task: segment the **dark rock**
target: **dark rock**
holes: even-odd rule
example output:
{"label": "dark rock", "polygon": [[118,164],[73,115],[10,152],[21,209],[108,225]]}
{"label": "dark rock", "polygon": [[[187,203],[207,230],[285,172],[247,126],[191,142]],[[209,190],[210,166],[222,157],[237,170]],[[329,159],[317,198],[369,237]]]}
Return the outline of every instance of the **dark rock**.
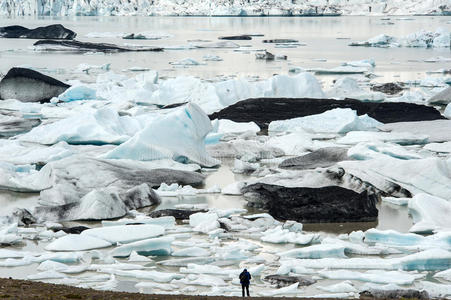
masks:
{"label": "dark rock", "polygon": [[157,210],[152,212],[147,216],[154,218],[166,216],[172,216],[176,219],[180,220],[189,219],[190,215],[200,212],[207,212],[207,210],[192,210],[172,209],[164,209],[160,210]]}
{"label": "dark rock", "polygon": [[258,197],[263,206],[262,208],[267,209],[270,215],[278,219],[285,220],[290,220],[307,223],[336,222],[357,222],[376,221],[378,214],[378,210],[376,209],[377,197],[375,194],[365,191],[358,193],[352,190],[338,186],[310,187],[287,187],[279,185],[260,183],[256,183],[247,186],[242,189],[245,198]]}
{"label": "dark rock", "polygon": [[371,90],[381,92],[389,95],[393,95],[397,94],[403,90],[403,87],[396,83],[384,83],[386,84],[381,84],[372,86]]}
{"label": "dark rock", "polygon": [[324,112],[336,108],[350,108],[357,111],[358,115],[362,115],[367,114],[371,117],[383,123],[388,123],[414,121],[425,121],[430,120],[445,119],[436,108],[410,103],[396,103],[384,102],[380,103],[366,102],[350,99],[341,100],[323,99],[295,98],[256,98],[241,101],[222,110],[210,115],[210,119],[228,119],[237,122],[247,122],[254,121],[261,129],[266,129],[271,121],[288,119],[323,113]]}
{"label": "dark rock", "polygon": [[56,39],[71,40],[76,37],[76,33],[66,28],[60,24],[56,24],[43,27],[38,27],[34,29],[29,29],[22,26],[18,26],[16,25],[12,26],[0,27],[0,37],[7,38],[14,38],[37,39]]}
{"label": "dark rock", "polygon": [[285,287],[293,284],[299,282],[299,286],[308,286],[313,284],[316,283],[316,280],[307,277],[301,276],[296,276],[276,275],[268,275],[263,278],[264,281],[267,281],[272,284],[277,286],[277,288]]}
{"label": "dark rock", "polygon": [[51,229],[55,232],[60,231],[60,230],[68,234],[79,234],[84,231],[91,228],[84,226],[75,226],[73,227],[66,227]]}
{"label": "dark rock", "polygon": [[56,97],[65,91],[70,86],[58,80],[33,70],[25,68],[16,68],[16,67],[9,70],[5,77],[0,82],[0,100],[11,99],[15,99],[24,102],[48,102],[51,98]]}
{"label": "dark rock", "polygon": [[330,147],[326,148],[323,148],[308,154],[301,156],[290,158],[283,161],[279,166],[281,168],[294,169],[299,170],[310,169],[314,169],[320,167],[324,168],[334,165],[338,162],[346,160],[351,160],[347,154],[348,149],[344,148],[336,147]]}
{"label": "dark rock", "polygon": [[360,299],[414,299],[421,300],[430,299],[429,294],[425,291],[420,291],[412,289],[402,289],[398,290],[376,290],[366,291],[360,292]]}
{"label": "dark rock", "polygon": [[140,47],[135,47],[119,46],[114,44],[102,43],[97,43],[83,42],[74,40],[70,41],[62,40],[40,40],[36,42],[35,41],[34,46],[38,46],[42,48],[42,50],[59,51],[71,51],[84,52],[88,51],[105,52],[140,52],[159,51],[163,51],[163,48],[159,47],[144,46]]}
{"label": "dark rock", "polygon": [[249,35],[240,35],[236,36],[226,36],[218,37],[218,39],[223,40],[252,40],[252,37]]}
{"label": "dark rock", "polygon": [[293,39],[272,39],[268,40],[263,40],[263,43],[297,43],[300,41]]}

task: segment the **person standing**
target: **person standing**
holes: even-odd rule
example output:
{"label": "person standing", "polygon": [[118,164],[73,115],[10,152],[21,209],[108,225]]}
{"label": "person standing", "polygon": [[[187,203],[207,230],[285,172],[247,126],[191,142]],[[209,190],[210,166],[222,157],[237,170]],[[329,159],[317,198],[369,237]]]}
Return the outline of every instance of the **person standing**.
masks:
{"label": "person standing", "polygon": [[242,297],[245,297],[245,290],[246,288],[247,296],[250,297],[249,291],[249,287],[251,278],[251,274],[246,270],[248,269],[244,269],[242,273],[239,276],[240,281],[242,288]]}

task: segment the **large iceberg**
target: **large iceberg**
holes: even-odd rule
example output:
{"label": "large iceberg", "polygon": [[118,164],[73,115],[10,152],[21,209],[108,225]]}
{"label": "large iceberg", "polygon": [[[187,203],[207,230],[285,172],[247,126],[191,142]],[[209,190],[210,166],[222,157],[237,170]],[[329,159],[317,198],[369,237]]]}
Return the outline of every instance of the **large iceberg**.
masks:
{"label": "large iceberg", "polygon": [[341,108],[336,108],[320,114],[296,118],[287,120],[273,121],[269,124],[268,130],[271,132],[282,132],[286,131],[290,132],[297,131],[308,130],[320,133],[345,133],[356,130],[376,130],[376,127],[383,124],[366,115],[358,116],[356,111],[348,108],[343,109]]}
{"label": "large iceberg", "polygon": [[209,156],[206,151],[204,141],[205,137],[212,129],[211,123],[207,116],[197,104],[189,104],[168,114],[157,118],[153,120],[129,140],[111,151],[104,155],[105,158],[114,159],[126,159],[141,160],[145,161],[169,158],[179,162],[187,163],[192,162],[211,167],[219,164],[219,161]]}
{"label": "large iceberg", "polygon": [[49,124],[38,126],[20,137],[21,141],[52,145],[62,141],[73,144],[119,144],[126,141],[140,129],[139,123],[128,116],[119,116],[117,112],[110,108],[103,108],[91,113],[83,113]]}
{"label": "large iceberg", "polygon": [[[406,160],[393,158],[387,156],[383,158],[379,158],[363,161],[342,161],[337,164],[344,168],[346,172],[351,174],[365,181],[370,183],[381,190],[385,190],[384,185],[386,181],[393,183],[407,190],[414,195],[425,193],[446,199],[451,195],[451,159],[445,159],[436,157]],[[386,191],[392,194],[395,190]]]}

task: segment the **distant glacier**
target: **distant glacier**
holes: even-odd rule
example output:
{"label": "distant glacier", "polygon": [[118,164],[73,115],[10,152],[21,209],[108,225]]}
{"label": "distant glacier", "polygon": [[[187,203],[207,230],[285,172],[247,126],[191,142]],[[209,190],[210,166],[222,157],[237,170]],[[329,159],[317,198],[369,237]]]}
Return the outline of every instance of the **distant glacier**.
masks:
{"label": "distant glacier", "polygon": [[20,0],[0,0],[0,16],[12,17],[17,16],[131,16],[135,15],[146,16],[265,16],[325,16],[348,15],[451,15],[451,5],[449,0],[427,0],[423,1],[413,0]]}

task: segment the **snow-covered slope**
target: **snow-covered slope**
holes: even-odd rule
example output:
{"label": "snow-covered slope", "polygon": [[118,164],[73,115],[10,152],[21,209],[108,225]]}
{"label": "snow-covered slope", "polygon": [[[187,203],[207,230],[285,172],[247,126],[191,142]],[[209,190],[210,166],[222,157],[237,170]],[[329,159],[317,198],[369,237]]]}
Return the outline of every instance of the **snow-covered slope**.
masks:
{"label": "snow-covered slope", "polygon": [[0,0],[0,15],[7,16],[40,15],[64,16],[83,15],[99,15],[103,16],[118,15],[244,15],[335,15],[339,14],[348,15],[360,15],[364,14],[379,15],[385,14],[390,15],[435,14],[451,14],[451,5],[449,0],[20,0]]}

